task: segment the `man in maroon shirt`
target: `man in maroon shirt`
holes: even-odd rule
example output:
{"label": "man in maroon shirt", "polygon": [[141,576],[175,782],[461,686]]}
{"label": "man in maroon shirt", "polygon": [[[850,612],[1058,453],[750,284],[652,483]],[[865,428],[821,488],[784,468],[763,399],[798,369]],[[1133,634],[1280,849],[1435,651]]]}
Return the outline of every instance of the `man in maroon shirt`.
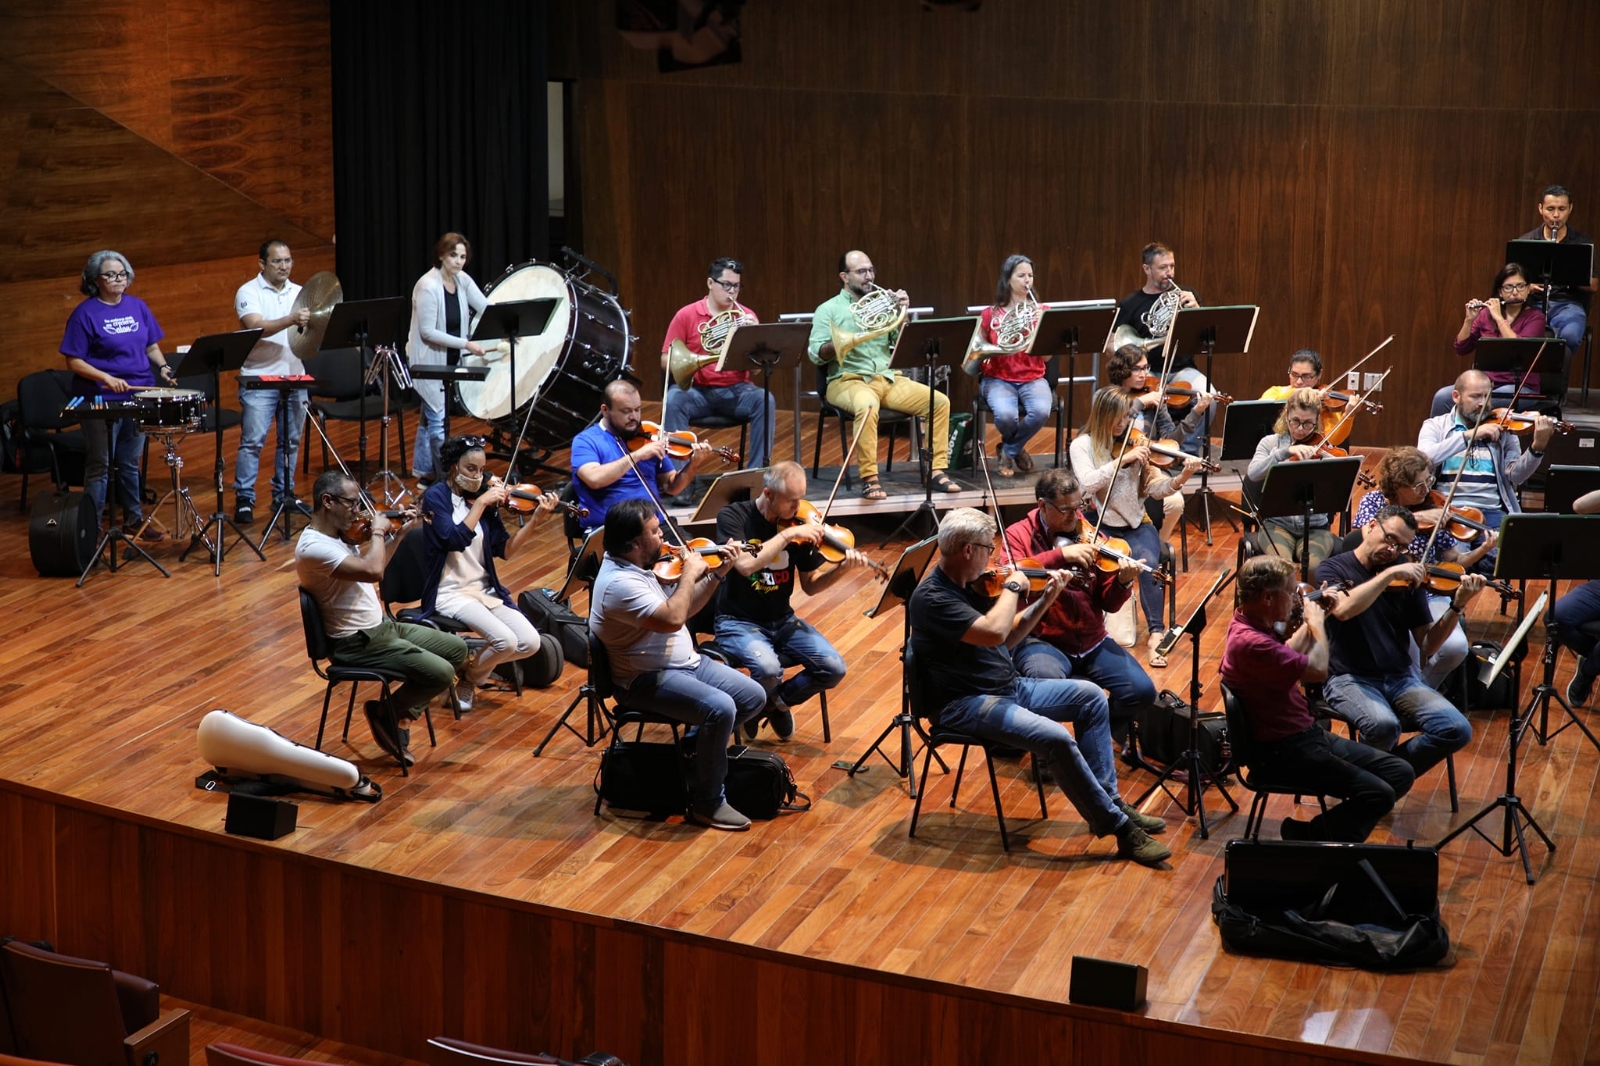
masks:
{"label": "man in maroon shirt", "polygon": [[[1300,683],[1326,680],[1330,656],[1321,604],[1304,602],[1304,624],[1286,640],[1282,636],[1296,596],[1293,564],[1276,556],[1259,556],[1245,562],[1236,582],[1236,610],[1227,633],[1219,677],[1240,702],[1251,733],[1251,769],[1258,782],[1290,786],[1304,793],[1336,797],[1345,801],[1307,822],[1286,818],[1280,832],[1285,840],[1364,841],[1378,822],[1410,788],[1416,775],[1405,759],[1332,734],[1315,723]],[[1331,602],[1338,594],[1328,591],[1323,595]]]}
{"label": "man in maroon shirt", "polygon": [[[1107,635],[1103,615],[1119,610],[1129,598],[1139,572],[1132,562],[1109,572],[1097,569],[1098,554],[1092,546],[1074,543],[1086,529],[1080,516],[1083,494],[1074,474],[1064,467],[1046,470],[1035,485],[1037,507],[1005,530],[1005,541],[1013,559],[1033,558],[1046,569],[1078,568],[1088,576],[1064,588],[1013,657],[1022,676],[1041,678],[1080,678],[1093,681],[1109,692],[1113,737],[1120,737],[1126,730],[1126,722],[1156,700],[1156,688],[1147,673],[1131,655]],[[1060,536],[1074,542],[1058,548]]]}

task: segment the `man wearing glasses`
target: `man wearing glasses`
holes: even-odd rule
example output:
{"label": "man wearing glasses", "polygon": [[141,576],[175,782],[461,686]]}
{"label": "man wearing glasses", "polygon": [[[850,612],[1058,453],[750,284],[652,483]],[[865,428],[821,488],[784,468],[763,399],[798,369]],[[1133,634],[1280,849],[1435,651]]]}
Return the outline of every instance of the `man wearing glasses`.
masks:
{"label": "man wearing glasses", "polygon": [[1131,561],[1110,572],[1097,569],[1098,554],[1091,545],[1076,543],[1086,530],[1081,513],[1083,495],[1076,476],[1067,468],[1046,469],[1035,484],[1037,507],[1005,530],[1006,544],[1013,559],[1031,558],[1047,569],[1075,569],[1086,576],[1065,586],[1014,654],[1017,670],[1027,678],[1084,678],[1109,692],[1112,731],[1119,736],[1126,731],[1126,723],[1155,701],[1156,689],[1148,674],[1124,648],[1108,637],[1103,617],[1122,608],[1129,600],[1140,571]]}
{"label": "man wearing glasses", "polygon": [[914,664],[928,698],[921,712],[943,727],[1031,751],[1097,837],[1116,836],[1118,857],[1153,866],[1170,857],[1170,851],[1148,834],[1166,828],[1160,819],[1145,815],[1123,802],[1118,790],[1106,698],[1094,682],[1076,679],[1038,679],[1018,676],[1012,654],[1057,600],[1066,584],[1066,572],[1053,571],[1042,593],[1024,610],[1017,609],[1028,582],[1018,577],[1008,578],[993,598],[973,586],[993,560],[996,525],[988,515],[973,508],[957,508],[948,512],[938,527],[939,561],[914,591],[907,604]]}
{"label": "man wearing glasses", "polygon": [[401,529],[379,513],[371,516],[371,537],[359,543],[349,533],[356,520],[371,513],[361,502],[359,484],[339,470],[322,473],[314,484],[312,517],[295,544],[297,582],[318,602],[330,651],[330,661],[341,666],[366,667],[399,673],[407,680],[391,693],[389,709],[378,700],[367,700],[363,709],[375,740],[384,751],[410,765],[415,761],[409,749],[409,724],[422,716],[428,702],[448,689],[468,657],[467,645],[460,637],[427,626],[397,622],[384,613],[376,589],[391,558],[390,543]]}
{"label": "man wearing glasses", "polygon": [[[1401,561],[1401,552],[1416,537],[1416,520],[1409,508],[1391,503],[1362,528],[1362,541],[1354,550],[1327,558],[1315,571],[1318,583],[1348,583],[1348,588],[1328,613],[1326,628],[1330,652],[1325,696],[1331,707],[1360,730],[1362,741],[1403,758],[1418,776],[1466,745],[1473,736],[1469,722],[1449,701],[1422,681],[1414,668],[1408,638],[1415,640],[1424,661],[1435,654],[1454,631],[1463,610],[1485,585],[1484,577],[1468,573],[1451,595],[1447,610],[1436,620],[1428,608],[1425,570],[1421,562]],[[1419,731],[1397,746],[1402,729]]]}
{"label": "man wearing glasses", "polygon": [[287,441],[279,436],[271,481],[273,512],[292,490],[294,465],[308,401],[308,392],[302,388],[287,392],[249,388],[249,379],[263,375],[280,376],[305,374],[304,365],[289,347],[289,327],[304,327],[310,322],[310,310],[293,308],[302,287],[289,280],[294,261],[289,247],[281,240],[269,240],[260,247],[260,273],[237,290],[234,307],[242,328],[263,330],[240,371],[238,385],[242,419],[234,482],[235,502],[234,522],[243,525],[253,522],[260,452],[281,405],[287,405]]}
{"label": "man wearing glasses", "polygon": [[[662,427],[669,432],[684,431],[710,415],[750,424],[749,454],[743,457],[746,468],[766,467],[770,457],[770,433],[775,416],[776,400],[751,381],[751,372],[744,369],[717,370],[714,364],[699,368],[687,389],[681,389],[668,375],[664,400]],[[739,261],[726,257],[715,260],[708,269],[706,297],[680,308],[671,321],[663,341],[661,358],[663,371],[668,371],[670,350],[674,340],[683,344],[695,356],[707,355],[703,333],[718,316],[733,312],[752,325],[759,321],[754,312],[739,302],[743,267]],[[725,343],[720,337],[714,343]]]}

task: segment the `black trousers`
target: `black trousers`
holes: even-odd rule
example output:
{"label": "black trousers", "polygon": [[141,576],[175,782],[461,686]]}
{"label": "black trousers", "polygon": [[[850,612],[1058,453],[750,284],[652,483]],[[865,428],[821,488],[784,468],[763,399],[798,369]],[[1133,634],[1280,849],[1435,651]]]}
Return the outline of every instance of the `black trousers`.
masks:
{"label": "black trousers", "polygon": [[1287,787],[1303,793],[1340,798],[1342,802],[1311,820],[1309,832],[1322,840],[1359,843],[1365,841],[1377,823],[1412,786],[1416,775],[1409,763],[1400,757],[1336,735],[1314,725],[1300,733],[1268,744],[1256,744],[1259,752],[1252,762],[1252,780],[1275,787]]}

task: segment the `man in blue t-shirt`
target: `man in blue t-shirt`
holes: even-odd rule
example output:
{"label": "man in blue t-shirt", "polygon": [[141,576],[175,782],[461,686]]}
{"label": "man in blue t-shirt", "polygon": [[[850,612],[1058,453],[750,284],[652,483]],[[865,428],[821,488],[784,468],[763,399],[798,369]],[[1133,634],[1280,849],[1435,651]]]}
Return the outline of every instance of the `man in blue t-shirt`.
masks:
{"label": "man in blue t-shirt", "polygon": [[[634,383],[620,378],[606,385],[599,422],[580,433],[572,442],[570,459],[578,502],[589,511],[582,523],[586,532],[603,526],[607,510],[622,499],[652,499],[659,505],[661,498],[678,494],[690,485],[695,472],[711,452],[711,446],[702,440],[696,443],[686,464],[678,470],[667,456],[667,444],[656,439],[630,452],[627,444],[640,433],[642,401]],[[658,513],[658,518],[665,523],[666,516]]]}
{"label": "man in blue t-shirt", "polygon": [[[1320,583],[1348,582],[1350,588],[1330,612],[1326,623],[1330,650],[1329,678],[1324,689],[1328,704],[1359,729],[1362,741],[1405,758],[1418,776],[1471,741],[1471,726],[1459,710],[1421,680],[1412,665],[1408,636],[1415,639],[1424,662],[1439,649],[1457,625],[1462,610],[1485,586],[1483,576],[1465,574],[1442,615],[1434,620],[1427,603],[1426,572],[1421,562],[1401,561],[1401,553],[1416,534],[1416,519],[1408,508],[1393,504],[1385,507],[1362,529],[1362,542],[1352,551],[1331,557],[1318,566],[1316,577]],[[1421,732],[1396,746],[1402,728]]]}

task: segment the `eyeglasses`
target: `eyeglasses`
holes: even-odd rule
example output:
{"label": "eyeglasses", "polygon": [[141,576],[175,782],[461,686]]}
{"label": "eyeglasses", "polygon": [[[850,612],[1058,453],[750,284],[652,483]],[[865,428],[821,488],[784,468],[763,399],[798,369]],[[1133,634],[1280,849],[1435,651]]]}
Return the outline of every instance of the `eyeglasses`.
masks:
{"label": "eyeglasses", "polygon": [[291,265],[295,260],[291,257],[282,257],[266,260],[271,265],[279,265],[277,266]]}
{"label": "eyeglasses", "polygon": [[1081,509],[1081,504],[1064,505],[1055,503],[1052,501],[1041,499],[1040,504],[1064,516],[1078,513]]}
{"label": "eyeglasses", "polygon": [[739,292],[742,287],[742,282],[735,281],[731,282],[720,279],[712,279],[715,283],[729,293]]}
{"label": "eyeglasses", "polygon": [[1135,373],[1141,373],[1148,374],[1150,370],[1150,365],[1147,361],[1146,363],[1136,366],[1131,370]]}
{"label": "eyeglasses", "polygon": [[977,549],[982,549],[992,553],[995,549],[993,543],[975,542],[968,542],[968,546]]}
{"label": "eyeglasses", "polygon": [[1319,375],[1317,371],[1299,372],[1291,370],[1289,373],[1290,380],[1294,382],[1312,382],[1316,381]]}
{"label": "eyeglasses", "polygon": [[338,501],[344,504],[348,507],[354,508],[358,506],[361,502],[359,498],[355,498],[338,495],[330,495],[331,499]]}
{"label": "eyeglasses", "polygon": [[1422,478],[1413,483],[1412,488],[1420,493],[1428,493],[1436,482],[1431,476]]}
{"label": "eyeglasses", "polygon": [[1507,293],[1522,293],[1529,290],[1529,285],[1524,282],[1519,284],[1508,284],[1502,285],[1500,291]]}
{"label": "eyeglasses", "polygon": [[875,276],[875,268],[871,267],[867,267],[847,272],[856,276],[865,277],[870,277]]}
{"label": "eyeglasses", "polygon": [[1393,534],[1385,533],[1383,543],[1389,547],[1398,550],[1402,549],[1408,545],[1413,538],[1412,536],[1401,538],[1397,537]]}
{"label": "eyeglasses", "polygon": [[115,271],[113,272],[105,272],[98,275],[101,280],[112,281],[124,281],[129,279],[130,275],[124,271]]}
{"label": "eyeglasses", "polygon": [[1317,424],[1317,420],[1293,419],[1287,419],[1286,424],[1289,428],[1296,429],[1309,429],[1314,428]]}

